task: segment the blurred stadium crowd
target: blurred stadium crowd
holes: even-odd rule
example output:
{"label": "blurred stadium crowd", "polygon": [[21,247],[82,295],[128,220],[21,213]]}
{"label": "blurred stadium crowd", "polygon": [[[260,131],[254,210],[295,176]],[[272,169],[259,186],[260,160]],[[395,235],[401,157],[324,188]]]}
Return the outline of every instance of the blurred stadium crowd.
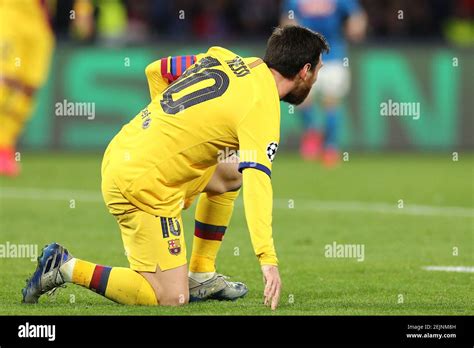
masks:
{"label": "blurred stadium crowd", "polygon": [[[284,0],[218,0],[214,1],[202,0],[93,0],[56,0],[49,3],[53,28],[60,39],[71,39],[87,42],[99,41],[112,44],[138,44],[152,40],[198,40],[202,41],[251,40],[260,40],[268,36],[274,26],[278,25],[282,10]],[[369,20],[369,28],[368,39],[373,41],[417,39],[449,42],[465,46],[473,44],[472,30],[474,10],[474,0],[360,0],[361,4],[367,12]],[[75,10],[76,21],[70,21],[71,10]],[[74,28],[74,23],[82,25]]]}

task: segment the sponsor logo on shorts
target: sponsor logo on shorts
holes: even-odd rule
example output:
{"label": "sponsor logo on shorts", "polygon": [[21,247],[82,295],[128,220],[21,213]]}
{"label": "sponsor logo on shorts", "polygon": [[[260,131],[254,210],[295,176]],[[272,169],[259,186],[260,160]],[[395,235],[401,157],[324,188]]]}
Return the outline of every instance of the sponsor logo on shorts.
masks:
{"label": "sponsor logo on shorts", "polygon": [[173,239],[168,241],[168,247],[170,254],[175,255],[179,255],[181,251],[181,247],[180,240],[178,239]]}

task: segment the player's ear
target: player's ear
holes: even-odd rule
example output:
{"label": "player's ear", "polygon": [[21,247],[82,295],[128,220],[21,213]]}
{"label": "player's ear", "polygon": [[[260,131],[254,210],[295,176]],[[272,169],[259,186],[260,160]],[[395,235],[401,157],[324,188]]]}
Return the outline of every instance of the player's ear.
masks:
{"label": "player's ear", "polygon": [[311,68],[312,67],[310,63],[306,63],[300,70],[298,76],[304,81],[311,77]]}

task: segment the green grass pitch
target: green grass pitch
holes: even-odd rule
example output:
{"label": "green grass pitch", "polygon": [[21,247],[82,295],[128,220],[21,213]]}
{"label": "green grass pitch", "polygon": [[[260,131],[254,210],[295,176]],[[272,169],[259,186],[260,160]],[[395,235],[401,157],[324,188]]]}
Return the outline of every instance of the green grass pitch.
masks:
{"label": "green grass pitch", "polygon": [[[218,271],[247,284],[250,290],[246,298],[233,302],[205,302],[178,308],[126,306],[116,304],[87,290],[71,284],[51,297],[44,296],[37,305],[21,305],[20,289],[37,264],[25,258],[0,258],[0,315],[326,315],[473,315],[474,311],[473,273],[426,271],[424,266],[474,266],[473,170],[474,156],[461,153],[457,162],[453,161],[450,153],[407,155],[396,154],[366,155],[351,153],[349,160],[334,170],[326,170],[315,164],[302,162],[296,155],[278,154],[272,170],[275,202],[273,225],[283,285],[280,307],[273,313],[262,305],[263,284],[260,269],[251,247],[241,199],[237,202],[233,217],[217,261]],[[114,219],[106,210],[100,195],[100,154],[40,154],[22,153],[23,174],[17,179],[0,178],[0,243],[38,244],[39,250],[47,243],[55,241],[65,245],[74,256],[105,265],[127,266],[118,228]],[[334,242],[364,245],[365,257],[361,263],[352,258],[325,258],[325,246]],[[192,242],[194,205],[183,214],[189,259]],[[397,207],[402,199],[404,208]],[[71,208],[71,200],[75,200],[75,207]]]}

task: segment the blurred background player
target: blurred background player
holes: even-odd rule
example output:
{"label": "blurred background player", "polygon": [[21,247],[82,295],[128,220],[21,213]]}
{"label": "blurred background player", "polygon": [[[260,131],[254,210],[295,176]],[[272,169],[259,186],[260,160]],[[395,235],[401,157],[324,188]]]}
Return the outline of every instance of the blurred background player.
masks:
{"label": "blurred background player", "polygon": [[[301,156],[306,160],[315,160],[321,158],[324,165],[330,167],[338,163],[340,155],[338,149],[338,128],[342,111],[343,99],[348,93],[350,85],[350,77],[349,66],[347,58],[346,37],[353,42],[359,42],[364,38],[367,25],[367,17],[357,0],[284,0],[284,12],[281,20],[282,24],[299,24],[321,33],[327,38],[331,45],[331,52],[323,58],[325,68],[321,70],[318,83],[314,89],[314,93],[310,94],[301,107],[303,128],[300,145]],[[325,127],[323,132],[317,118],[317,113],[314,109],[313,97],[316,93],[318,103],[325,116]]]}
{"label": "blurred background player", "polygon": [[54,46],[54,36],[50,27],[45,3],[40,1],[22,0],[1,0],[0,5],[1,9],[0,14],[0,47],[1,51],[0,60],[0,155],[0,175],[15,176],[20,172],[15,156],[15,149],[18,139],[25,124],[33,109],[35,92],[45,81]]}
{"label": "blurred background player", "polygon": [[[18,140],[34,108],[36,93],[46,80],[54,47],[54,35],[50,23],[50,15],[54,11],[55,1],[33,0],[0,0],[0,7],[0,148],[0,175],[7,176],[15,176],[19,174],[20,168],[18,164],[19,158],[16,158],[16,148]],[[89,36],[92,32],[90,28],[93,8],[89,0],[76,0],[74,5],[73,20],[74,29],[77,36],[83,38]]]}

